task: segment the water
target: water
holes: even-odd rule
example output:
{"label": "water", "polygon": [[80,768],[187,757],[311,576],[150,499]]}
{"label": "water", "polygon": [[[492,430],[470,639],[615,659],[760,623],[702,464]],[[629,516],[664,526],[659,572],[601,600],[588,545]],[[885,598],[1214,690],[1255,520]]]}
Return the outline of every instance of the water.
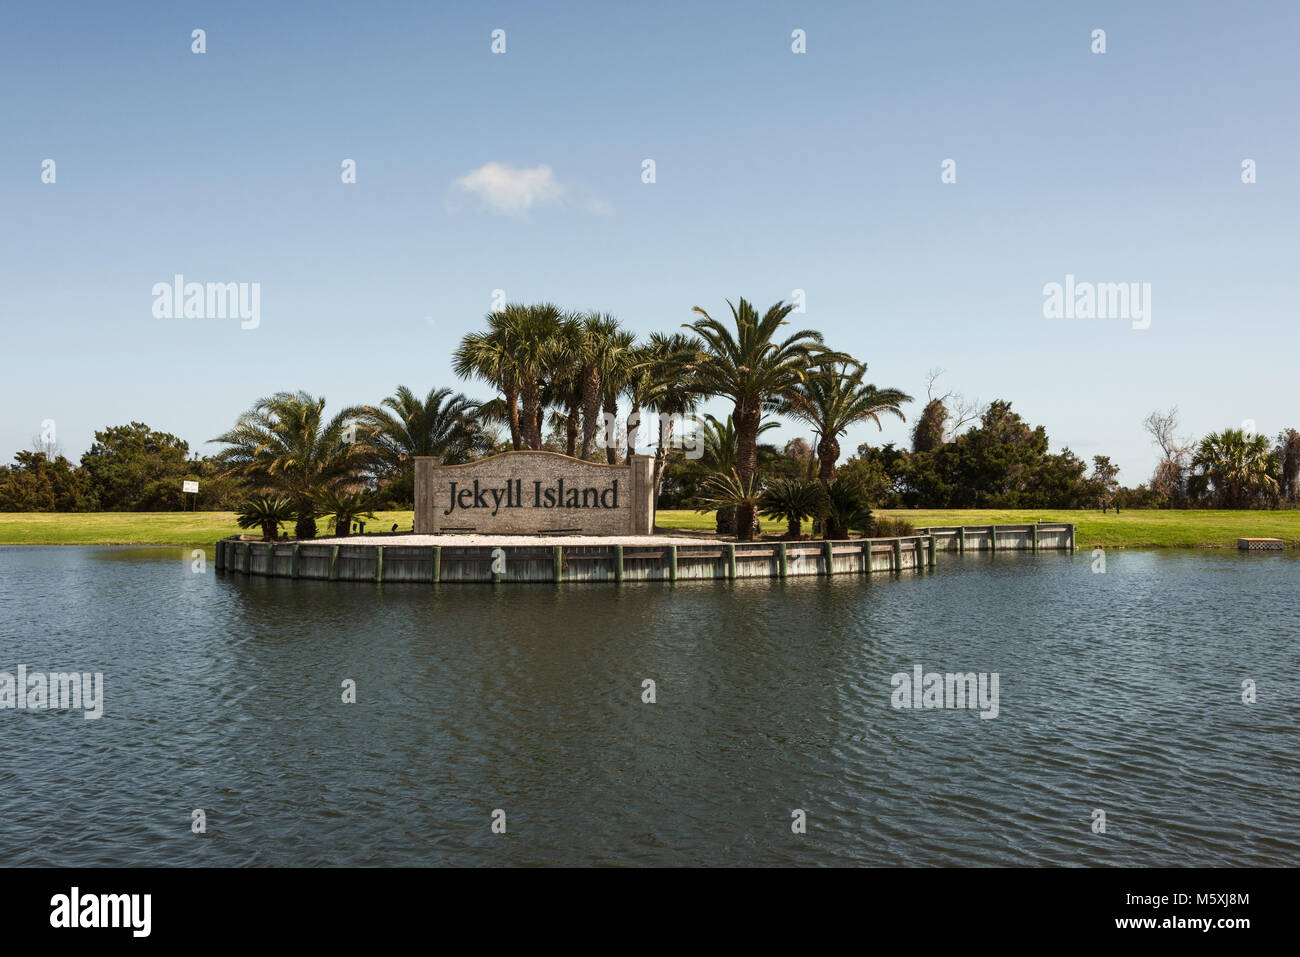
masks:
{"label": "water", "polygon": [[[661,586],[403,586],[253,579],[193,572],[188,549],[0,548],[0,670],[104,672],[106,707],[99,721],[72,712],[0,710],[0,865],[407,865],[422,864],[1300,865],[1299,558],[1274,554],[1109,552],[1106,574],[1092,574],[1088,553],[944,557],[934,574]],[[894,710],[889,676],[918,664],[937,671],[998,672],[1001,712],[991,721],[965,710]],[[206,809],[207,834],[190,833],[193,809]],[[657,704],[641,703],[643,678],[657,681]],[[808,834],[791,833],[794,808],[807,812]],[[358,703],[341,703],[343,680],[356,680]],[[1258,702],[1241,702],[1244,678],[1257,681]],[[491,833],[493,810],[506,811],[507,834]],[[1093,809],[1106,811],[1106,834],[1091,832]]]}

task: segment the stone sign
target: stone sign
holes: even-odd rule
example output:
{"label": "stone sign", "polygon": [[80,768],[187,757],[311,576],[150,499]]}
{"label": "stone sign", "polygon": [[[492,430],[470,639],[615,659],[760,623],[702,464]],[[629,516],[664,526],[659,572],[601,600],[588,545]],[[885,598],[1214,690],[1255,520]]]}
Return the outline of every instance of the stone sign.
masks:
{"label": "stone sign", "polygon": [[443,466],[433,457],[415,458],[415,533],[535,534],[549,532],[595,535],[650,535],[653,530],[653,456],[634,456],[629,464],[607,465],[546,451],[517,451],[503,453],[463,465]]}

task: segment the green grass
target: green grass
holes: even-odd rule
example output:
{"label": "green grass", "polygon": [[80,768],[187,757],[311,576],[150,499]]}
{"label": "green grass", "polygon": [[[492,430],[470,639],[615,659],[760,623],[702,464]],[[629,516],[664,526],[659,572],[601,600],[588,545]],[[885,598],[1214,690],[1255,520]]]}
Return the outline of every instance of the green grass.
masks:
{"label": "green grass", "polygon": [[[655,523],[658,528],[668,530],[688,530],[713,532],[716,528],[714,513],[702,513],[690,510],[661,510],[656,512]],[[783,534],[786,530],[786,522],[759,517],[763,534]],[[809,530],[809,523],[804,522],[805,535]]]}
{"label": "green grass", "polygon": [[[101,512],[97,513],[0,513],[0,545],[30,544],[35,545],[174,545],[197,546],[209,545],[226,536],[238,534],[256,534],[258,530],[243,530],[238,527],[235,512]],[[395,521],[401,529],[410,530],[413,516],[412,511],[376,512],[377,521],[367,521],[367,531],[388,530]],[[318,535],[327,533],[325,522],[318,520]]]}
{"label": "green grass", "polygon": [[882,511],[883,515],[905,519],[917,526],[937,525],[1020,524],[1039,521],[1076,523],[1076,546],[1081,549],[1097,546],[1115,548],[1235,548],[1238,537],[1269,537],[1283,539],[1289,549],[1300,546],[1300,510],[1263,511],[1195,510],[1152,510],[1113,512],[1070,510],[954,510],[942,511],[901,509]]}
{"label": "green grass", "polygon": [[[909,520],[914,526],[951,525],[1025,524],[1039,520],[1077,523],[1077,547],[1146,548],[1202,547],[1234,548],[1238,537],[1273,537],[1283,539],[1289,548],[1300,547],[1300,510],[1276,511],[1125,511],[1118,515],[1089,511],[1053,510],[905,510],[885,510],[878,514]],[[233,512],[152,513],[0,513],[0,545],[163,545],[206,546],[225,536],[240,533]],[[713,531],[713,515],[687,510],[658,511],[657,524],[661,529]],[[377,512],[377,520],[366,523],[369,531],[388,531],[395,522],[401,530],[409,530],[414,516],[411,511]],[[783,534],[783,522],[762,520],[764,533]],[[322,521],[319,533],[327,532]]]}

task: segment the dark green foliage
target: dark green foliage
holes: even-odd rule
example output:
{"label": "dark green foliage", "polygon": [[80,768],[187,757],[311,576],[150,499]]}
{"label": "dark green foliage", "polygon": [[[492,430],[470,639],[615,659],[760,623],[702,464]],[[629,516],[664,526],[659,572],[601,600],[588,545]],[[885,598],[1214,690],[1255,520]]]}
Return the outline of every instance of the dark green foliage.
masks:
{"label": "dark green foliage", "polygon": [[188,462],[189,444],[172,434],[152,430],[140,421],[123,426],[114,426],[95,433],[95,441],[80,461],[87,472],[98,509],[105,511],[139,510],[144,511],[178,510],[185,506],[181,482],[190,475],[195,463]]}
{"label": "dark green foliage", "polygon": [[269,541],[278,537],[280,527],[295,515],[295,505],[288,497],[268,495],[257,495],[248,499],[238,510],[237,521],[240,528],[260,528],[264,540]]}
{"label": "dark green foliage", "polygon": [[[701,485],[700,511],[718,510],[719,515],[718,530],[719,534],[734,532],[740,541],[751,541],[755,535],[757,522],[755,516],[760,493],[757,477],[743,479],[735,468],[714,474]],[[741,527],[737,521],[742,516],[749,516],[749,528]],[[722,517],[724,513],[731,525],[730,530],[724,530]]]}
{"label": "dark green foliage", "polygon": [[[939,508],[1021,508],[1035,507],[1074,508],[1096,499],[1092,487],[1083,479],[1088,466],[1067,448],[1056,454],[1049,453],[1045,428],[1026,425],[1007,402],[995,401],[987,408],[980,425],[929,452],[906,453],[887,446],[883,449],[859,448],[859,458],[846,463],[869,485],[875,505]],[[881,496],[887,480],[890,491]]]}
{"label": "dark green foliage", "polygon": [[344,490],[326,487],[316,492],[313,497],[321,515],[331,515],[329,526],[339,537],[346,537],[350,532],[353,520],[359,517],[374,520],[374,495],[365,489]]}
{"label": "dark green foliage", "polygon": [[1198,445],[1192,461],[1193,474],[1189,482],[1189,489],[1196,498],[1209,498],[1217,507],[1228,508],[1267,507],[1277,500],[1281,486],[1280,463],[1271,450],[1267,437],[1245,433],[1242,429],[1226,429],[1221,432],[1208,434]]}
{"label": "dark green foliage", "polygon": [[932,399],[927,404],[914,425],[911,435],[913,453],[933,452],[943,445],[945,424],[948,413],[941,399]]}
{"label": "dark green foliage", "polygon": [[865,489],[853,480],[841,480],[828,487],[828,504],[824,526],[824,538],[829,539],[847,539],[851,530],[870,531],[873,520]]}
{"label": "dark green foliage", "polygon": [[802,522],[807,519],[824,517],[829,509],[829,498],[826,488],[819,480],[781,479],[768,484],[758,499],[759,514],[787,522],[787,539],[800,540]]}
{"label": "dark green foliage", "polygon": [[15,455],[15,465],[8,467],[0,467],[0,512],[41,512],[86,511],[96,507],[88,473],[82,468],[74,468],[66,458],[61,455],[50,461],[43,452],[21,451]]}

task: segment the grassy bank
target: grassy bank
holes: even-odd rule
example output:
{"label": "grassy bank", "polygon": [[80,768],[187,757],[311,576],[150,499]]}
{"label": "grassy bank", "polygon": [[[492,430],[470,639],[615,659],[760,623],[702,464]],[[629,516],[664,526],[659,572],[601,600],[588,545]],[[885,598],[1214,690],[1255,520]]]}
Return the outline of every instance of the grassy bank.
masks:
{"label": "grassy bank", "polygon": [[1300,547],[1300,510],[1264,511],[1194,510],[1149,510],[1102,514],[1097,511],[1058,510],[895,510],[880,513],[910,521],[916,526],[937,525],[1017,524],[1039,521],[1076,523],[1076,546],[1081,549],[1097,546],[1119,548],[1235,548],[1238,537],[1269,537],[1283,539],[1288,548]]}
{"label": "grassy bank", "polygon": [[[129,545],[133,544],[207,546],[226,536],[248,532],[238,527],[235,512],[101,512],[97,513],[0,513],[0,545],[26,544],[31,545]],[[388,530],[395,522],[403,529],[411,529],[412,511],[376,513],[380,520],[367,523],[367,531]],[[318,534],[326,534],[325,522],[319,522]]]}
{"label": "grassy bank", "polygon": [[[1234,548],[1237,537],[1273,537],[1283,539],[1289,548],[1300,547],[1300,510],[1280,511],[1126,511],[1118,515],[1087,511],[1053,510],[896,510],[879,513],[911,521],[915,526],[938,525],[1022,524],[1041,520],[1077,523],[1077,547],[1148,548],[1189,547]],[[171,513],[0,513],[0,545],[209,545],[220,538],[240,532],[233,512],[175,512]],[[686,510],[659,511],[656,524],[662,529],[710,531],[714,526],[713,515]],[[401,531],[411,529],[412,511],[377,512],[378,520],[367,523],[367,531],[388,531],[395,523]],[[764,533],[779,534],[785,530],[783,523],[763,520]]]}

